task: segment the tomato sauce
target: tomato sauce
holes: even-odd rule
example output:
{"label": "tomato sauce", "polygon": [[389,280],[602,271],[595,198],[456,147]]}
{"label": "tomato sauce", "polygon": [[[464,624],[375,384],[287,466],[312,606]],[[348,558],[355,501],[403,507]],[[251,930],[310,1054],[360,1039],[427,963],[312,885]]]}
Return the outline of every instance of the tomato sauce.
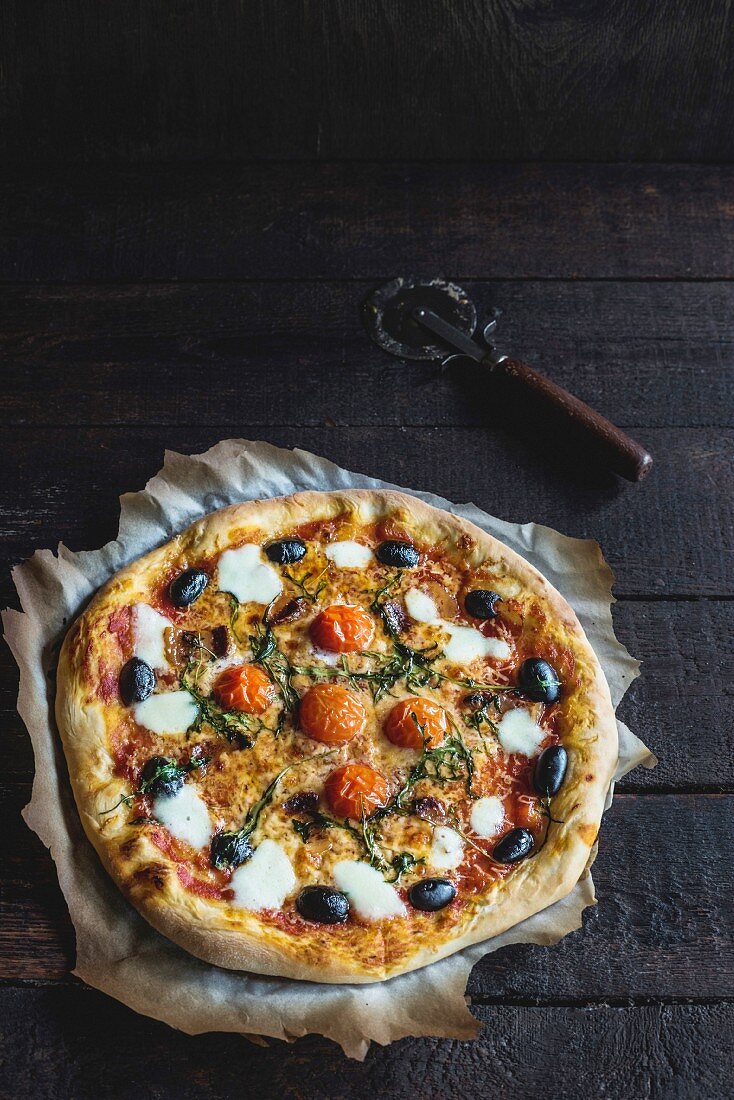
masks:
{"label": "tomato sauce", "polygon": [[[224,900],[232,897],[232,891],[228,888],[232,873],[211,868],[208,858],[203,852],[197,851],[193,853],[189,847],[156,827],[148,834],[154,845],[177,864],[177,875],[183,886],[199,896],[216,900]],[[206,874],[207,878],[200,878],[191,871],[191,865]]]}
{"label": "tomato sauce", "polygon": [[292,533],[293,537],[298,537],[306,541],[316,541],[321,539],[325,541],[331,540],[334,536],[343,522],[342,518],[337,517],[327,520],[316,520],[304,523],[295,528]]}
{"label": "tomato sauce", "polygon": [[104,660],[100,659],[99,663],[98,672],[97,694],[105,704],[108,704],[119,701],[118,673],[107,664]]}
{"label": "tomato sauce", "polygon": [[128,654],[132,649],[132,608],[128,606],[114,610],[108,620],[108,632],[115,635],[122,651],[124,655]]}
{"label": "tomato sauce", "polygon": [[141,728],[135,733],[135,738],[131,739],[130,730],[126,724],[122,724],[110,733],[110,750],[114,763],[115,774],[119,775],[135,785],[139,770],[139,761],[141,757],[146,757],[151,754],[153,744],[150,734]]}

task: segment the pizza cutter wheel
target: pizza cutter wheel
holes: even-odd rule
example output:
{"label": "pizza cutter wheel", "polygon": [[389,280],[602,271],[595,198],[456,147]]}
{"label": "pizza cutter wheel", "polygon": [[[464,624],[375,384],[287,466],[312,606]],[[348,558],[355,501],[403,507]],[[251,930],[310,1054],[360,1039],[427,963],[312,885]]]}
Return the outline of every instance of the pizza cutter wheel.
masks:
{"label": "pizza cutter wheel", "polygon": [[389,353],[404,359],[449,361],[457,355],[468,358],[495,373],[501,373],[523,399],[532,399],[533,405],[551,418],[557,429],[564,430],[579,443],[601,459],[608,468],[630,481],[640,481],[649,473],[653,461],[651,455],[638,443],[589,406],[526,364],[497,352],[490,340],[497,323],[496,317],[485,326],[480,338],[476,337],[477,311],[470,297],[456,284],[439,279],[423,282],[405,278],[397,278],[371,292],[362,305],[363,320],[368,333],[377,345]]}

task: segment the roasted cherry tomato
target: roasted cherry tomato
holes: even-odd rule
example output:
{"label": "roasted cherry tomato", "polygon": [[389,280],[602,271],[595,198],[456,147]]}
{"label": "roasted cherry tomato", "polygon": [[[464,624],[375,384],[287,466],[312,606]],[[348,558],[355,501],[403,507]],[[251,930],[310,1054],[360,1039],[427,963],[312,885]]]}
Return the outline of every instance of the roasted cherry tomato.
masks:
{"label": "roasted cherry tomato", "polygon": [[352,763],[336,769],[328,777],[325,784],[325,797],[331,809],[337,816],[359,820],[363,814],[367,816],[387,803],[389,795],[388,783],[382,775],[366,764]]}
{"label": "roasted cherry tomato", "polygon": [[337,653],[361,652],[369,646],[374,636],[374,621],[366,611],[358,607],[337,604],[329,607],[319,614],[311,624],[310,631],[312,640],[319,649]]}
{"label": "roasted cherry tomato", "polygon": [[356,694],[340,684],[332,683],[319,683],[310,688],[301,701],[299,716],[301,729],[310,737],[323,743],[345,743],[363,731],[366,721],[366,710]]}
{"label": "roasted cherry tomato", "polygon": [[442,743],[448,731],[448,722],[446,712],[441,706],[427,699],[413,696],[402,700],[392,708],[385,723],[385,734],[391,742],[404,748],[410,748],[419,750],[423,749],[423,739],[418,726],[422,728],[424,736],[429,748],[433,748]]}
{"label": "roasted cherry tomato", "polygon": [[264,671],[255,665],[244,664],[226,668],[217,679],[214,686],[214,693],[219,704],[226,710],[236,710],[251,714],[261,714],[268,708],[275,698],[276,691],[275,686]]}

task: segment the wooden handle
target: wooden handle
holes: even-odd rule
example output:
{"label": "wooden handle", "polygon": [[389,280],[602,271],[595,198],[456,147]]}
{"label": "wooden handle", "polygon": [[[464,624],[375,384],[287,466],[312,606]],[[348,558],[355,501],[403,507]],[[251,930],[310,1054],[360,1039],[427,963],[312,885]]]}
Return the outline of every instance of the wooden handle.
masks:
{"label": "wooden handle", "polygon": [[610,469],[630,481],[640,481],[649,473],[653,462],[651,455],[638,443],[589,406],[526,364],[517,360],[505,359],[495,368],[517,385],[521,386],[548,410],[565,423],[584,444],[591,446],[596,453],[601,455]]}

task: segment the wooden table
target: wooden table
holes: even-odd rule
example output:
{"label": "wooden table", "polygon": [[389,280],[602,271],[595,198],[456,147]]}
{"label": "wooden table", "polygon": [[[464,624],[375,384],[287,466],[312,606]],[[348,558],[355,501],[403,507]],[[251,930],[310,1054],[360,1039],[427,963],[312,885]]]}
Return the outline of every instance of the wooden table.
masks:
{"label": "wooden table", "polygon": [[[475,1043],[410,1039],[372,1052],[361,1066],[319,1037],[257,1049],[235,1035],[184,1036],[133,1013],[69,977],[75,946],[52,860],[19,816],[30,792],[33,767],[29,743],[14,708],[17,677],[4,647],[0,960],[0,1092],[7,1097],[400,1097],[719,1097],[731,1091],[734,939],[733,559],[734,166],[325,164],[28,171],[3,184],[0,207],[11,228],[2,253],[2,555],[9,566],[41,546],[95,547],[115,535],[119,493],[140,487],[161,465],[164,447],[195,453],[231,435],[308,448],[353,469],[478,505],[510,521],[535,520],[600,542],[616,576],[615,629],[644,667],[620,714],[659,753],[659,768],[628,775],[604,824],[595,875],[600,901],[580,930],[555,947],[515,946],[488,957],[472,974],[468,993],[485,1030]],[[451,276],[468,285],[479,302],[504,309],[498,341],[569,387],[648,445],[657,462],[648,482],[633,487],[545,450],[519,434],[489,382],[387,358],[362,333],[357,307],[371,285],[399,273]],[[17,604],[5,569],[2,602]]]}

